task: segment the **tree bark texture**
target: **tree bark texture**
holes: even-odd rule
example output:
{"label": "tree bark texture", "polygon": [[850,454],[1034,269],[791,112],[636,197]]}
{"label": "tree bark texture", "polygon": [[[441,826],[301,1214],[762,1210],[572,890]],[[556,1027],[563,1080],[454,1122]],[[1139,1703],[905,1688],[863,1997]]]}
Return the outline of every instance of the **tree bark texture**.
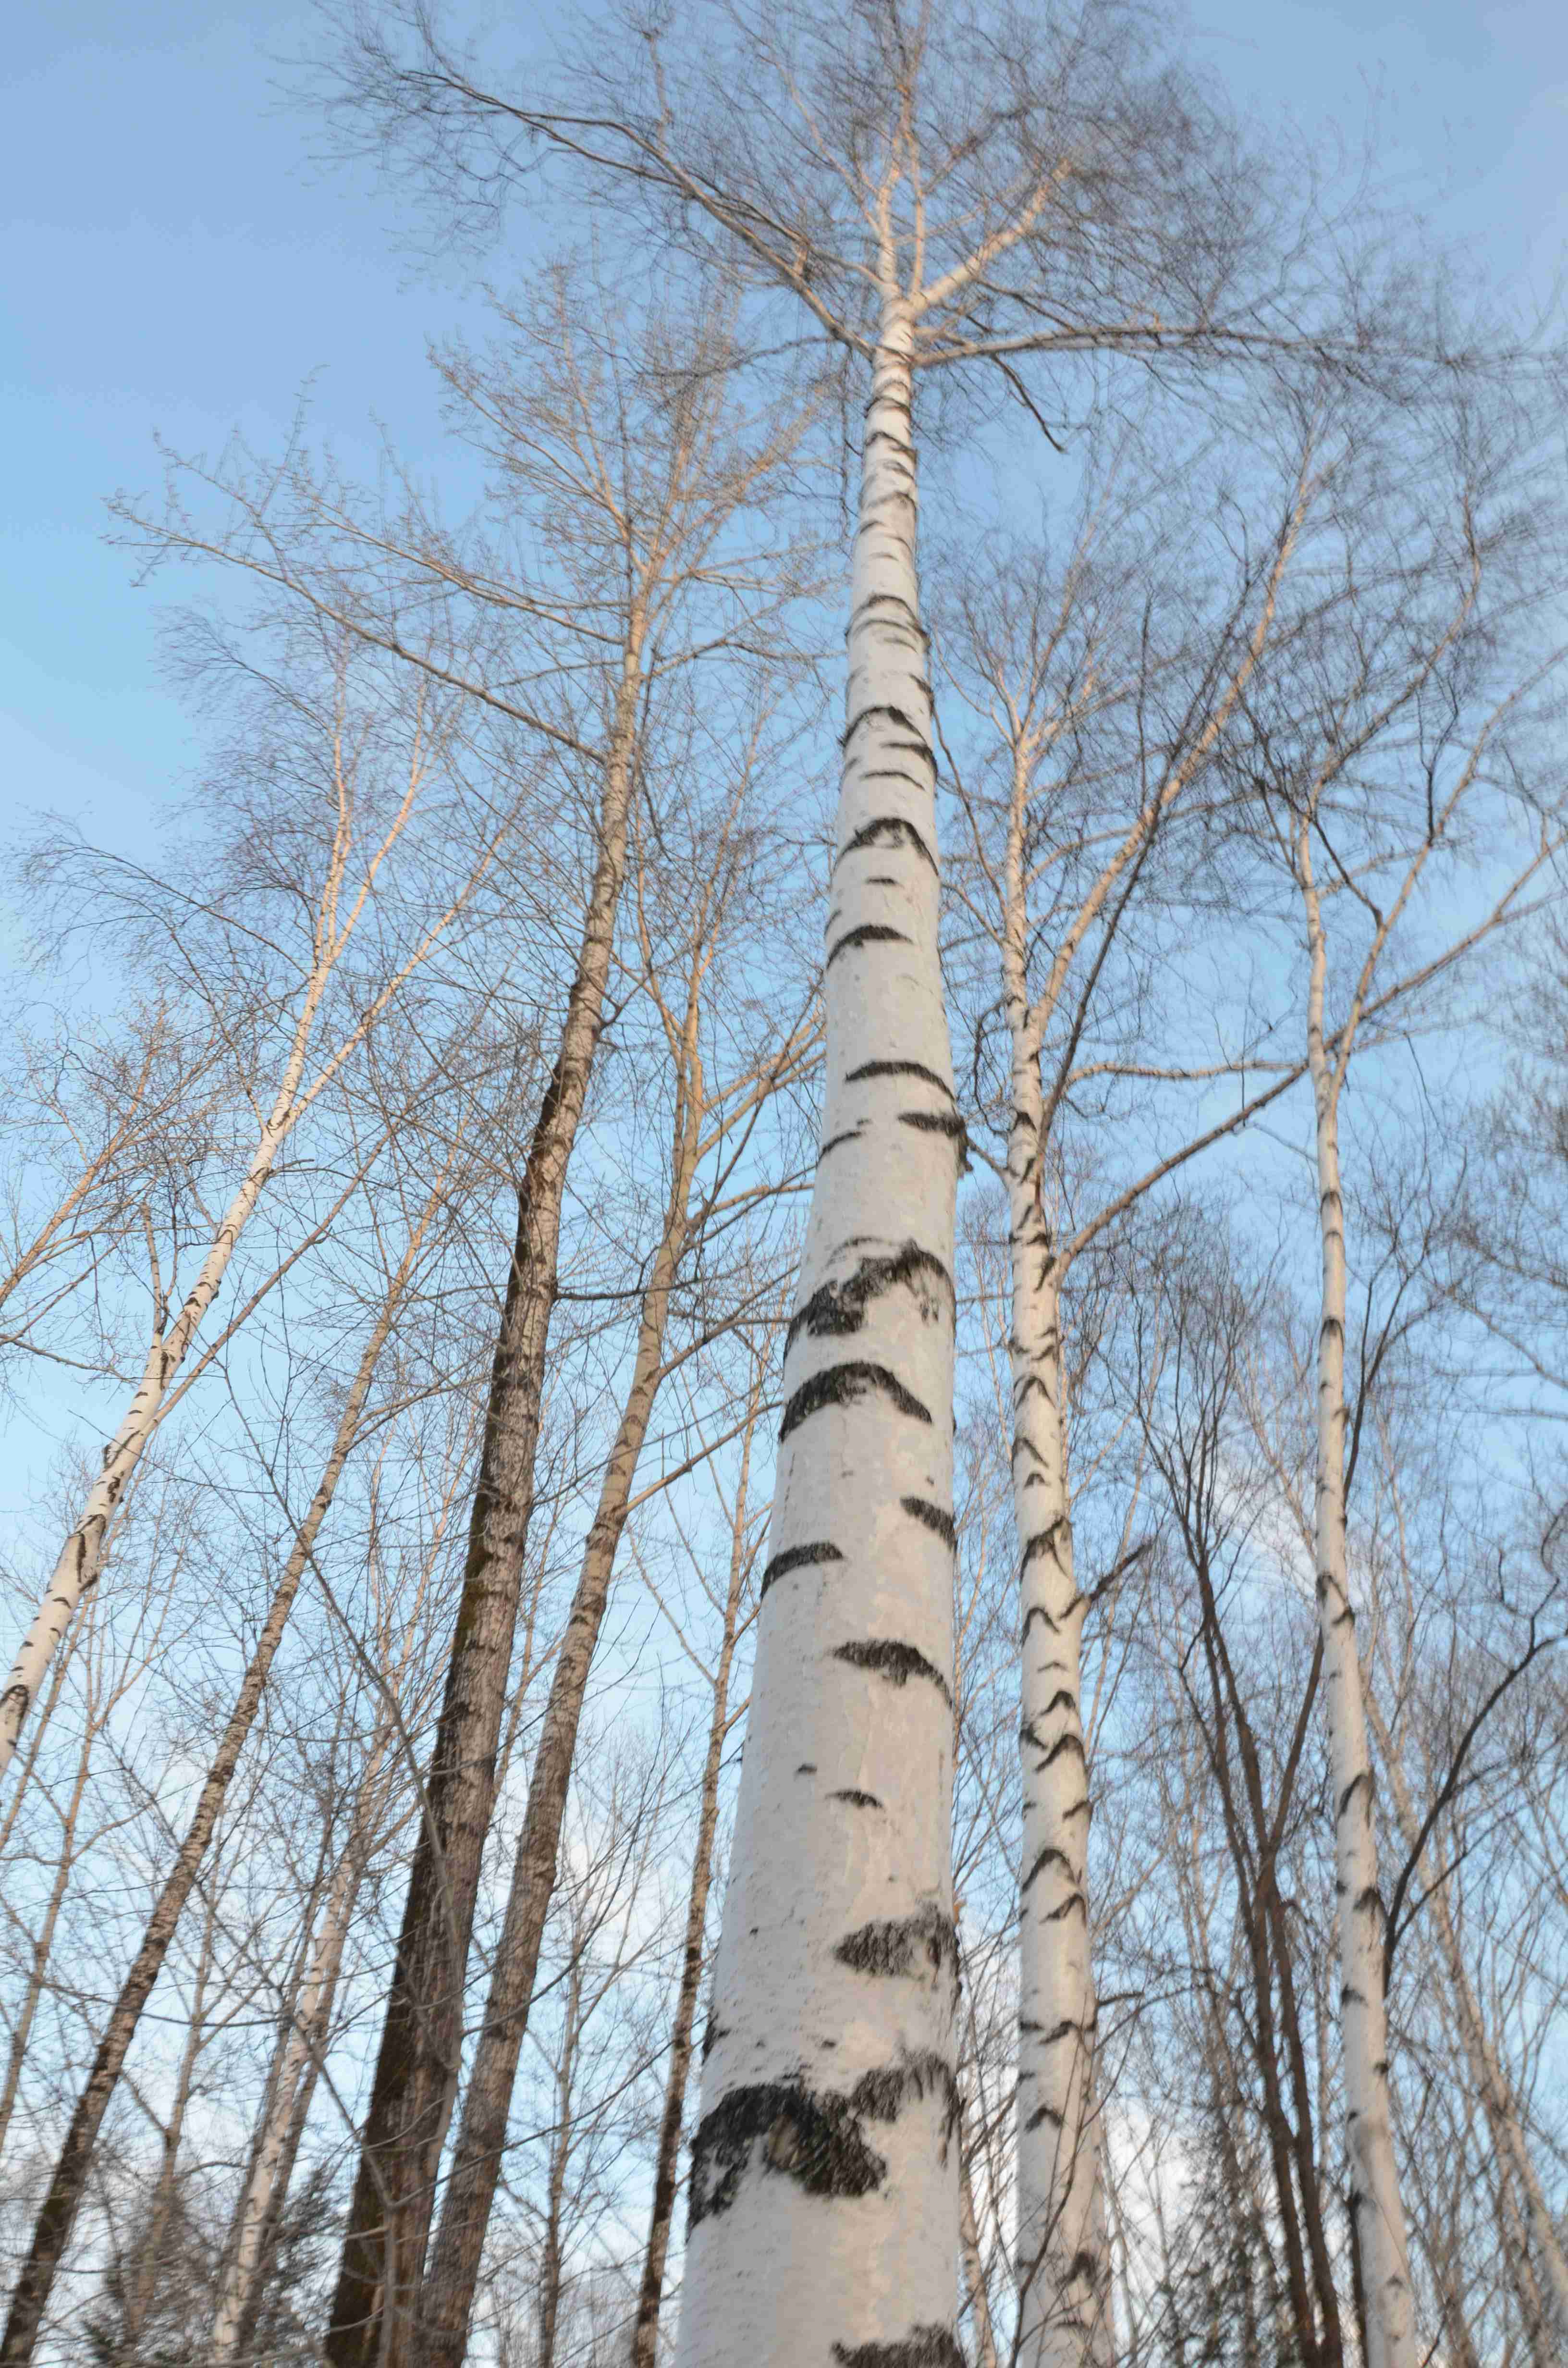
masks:
{"label": "tree bark texture", "polygon": [[461,2368],[491,2208],[503,2165],[513,2088],[526,2032],[547,1915],[555,1884],[561,1839],[580,1720],[637,1468],[662,1375],[669,1295],[687,1238],[699,1113],[685,1091],[679,1096],[674,1171],[664,1226],[642,1305],[631,1383],[587,1541],[567,1625],[554,1668],[515,1860],[511,1886],[439,2223],[420,2306],[415,2356],[422,2368]]}
{"label": "tree bark texture", "polygon": [[958,2102],[953,2045],[958,1964],[951,1887],[953,1246],[956,1178],[965,1137],[955,1106],[938,952],[932,703],[918,606],[910,309],[888,280],[873,362],[852,565],[847,702],[836,842],[825,934],[826,1082],[822,1141],[795,1313],[789,1332],[769,1560],[764,1572],[757,1656],[690,2175],[679,2368],[728,2368],[765,2340],[771,2368],[839,2362],[957,2363]]}
{"label": "tree bark texture", "polygon": [[517,1235],[493,1367],[464,1576],[434,1750],[324,2351],[332,2368],[408,2368],[437,2173],[460,2075],[467,1969],[484,1844],[493,1812],[496,1765],[532,1502],[548,1332],[556,1289],[562,1195],[599,1033],[625,861],[645,620],[638,609],[629,631],[605,767],[597,861],[558,1054],[533,1135],[519,1192]]}

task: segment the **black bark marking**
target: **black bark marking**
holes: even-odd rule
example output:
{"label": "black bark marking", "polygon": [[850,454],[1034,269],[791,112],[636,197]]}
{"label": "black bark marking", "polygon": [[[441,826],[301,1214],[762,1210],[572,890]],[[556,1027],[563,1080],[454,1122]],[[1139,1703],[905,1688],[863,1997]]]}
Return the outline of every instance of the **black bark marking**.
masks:
{"label": "black bark marking", "polygon": [[967,1129],[964,1121],[954,1112],[937,1113],[911,1111],[898,1113],[900,1123],[920,1132],[940,1133],[951,1142],[957,1153],[960,1173],[968,1173],[970,1166]]}
{"label": "black bark marking", "polygon": [[939,871],[935,854],[918,830],[903,816],[894,814],[876,817],[860,827],[835,857],[835,869],[846,856],[871,847],[887,847],[906,844],[924,858],[935,873]]}
{"label": "black bark marking", "polygon": [[728,2028],[719,2023],[714,2016],[710,2013],[706,2022],[700,2044],[700,2058],[705,2065],[713,2048],[721,2039],[729,2035]]}
{"label": "black bark marking", "polygon": [[846,747],[858,729],[874,717],[882,717],[914,735],[918,746],[929,752],[919,725],[903,709],[892,704],[872,703],[859,710],[848,723],[841,736],[841,746]]}
{"label": "black bark marking", "polygon": [[944,1264],[933,1254],[909,1239],[895,1255],[866,1257],[843,1282],[824,1282],[793,1316],[787,1334],[787,1350],[801,1328],[814,1337],[852,1335],[862,1327],[869,1304],[892,1288],[907,1283],[921,1296],[928,1321],[937,1311],[926,1277],[933,1277],[941,1286],[949,1305],[957,1305],[954,1286]]}
{"label": "black bark marking", "polygon": [[947,1966],[955,1984],[959,1977],[958,1945],[954,1920],[931,1902],[907,1918],[877,1919],[846,1935],[834,1950],[835,1958],[851,1968],[877,1977],[892,1977],[919,1975],[923,1957],[936,1976]]}
{"label": "black bark marking", "polygon": [[1076,1882],[1075,1873],[1071,1861],[1063,1851],[1052,1845],[1047,1845],[1038,1854],[1028,1874],[1024,1877],[1020,1889],[1021,1895],[1027,1895],[1038,1877],[1049,1864],[1054,1862],[1060,1865],[1070,1880]]}
{"label": "black bark marking", "polygon": [[800,1763],[797,1767],[795,1771],[796,1775],[806,1774],[813,1774],[817,1772],[817,1763]]}
{"label": "black bark marking", "polygon": [[952,1516],[932,1501],[907,1495],[900,1499],[903,1510],[932,1531],[949,1548],[956,1547],[956,1526]]}
{"label": "black bark marking", "polygon": [[1074,1893],[1058,1907],[1048,1913],[1042,1920],[1046,1923],[1063,1920],[1075,1910],[1083,1916],[1085,1930],[1087,1926],[1087,1913],[1086,1903],[1081,1893]]}
{"label": "black bark marking", "polygon": [[832,2354],[840,2368],[968,2368],[963,2354],[951,2329],[938,2325],[926,2324],[914,2328],[907,2336],[889,2341],[874,2340],[849,2347],[835,2341]]}
{"label": "black bark marking", "polygon": [[939,1669],[912,1645],[881,1639],[849,1642],[835,1648],[832,1657],[857,1668],[867,1669],[901,1688],[914,1676],[934,1684],[950,1708],[953,1701],[949,1684]]}
{"label": "black bark marking", "polygon": [[689,2191],[689,2227],[732,2205],[747,2168],[759,2146],[761,2169],[787,2176],[810,2195],[855,2198],[880,2189],[887,2176],[887,2162],[865,2141],[861,2116],[849,2097],[810,2089],[799,2075],[790,2080],[760,2083],[733,2089],[700,2122],[692,2143]]}
{"label": "black bark marking", "polygon": [[846,1560],[842,1552],[830,1542],[821,1541],[789,1548],[770,1559],[764,1571],[760,1591],[761,1597],[765,1597],[773,1584],[778,1579],[800,1568]]}
{"label": "black bark marking", "polygon": [[898,1412],[929,1425],[931,1414],[889,1369],[876,1363],[857,1360],[831,1367],[809,1379],[790,1397],[779,1429],[780,1443],[813,1415],[830,1406],[849,1406],[875,1390],[888,1395]]}
{"label": "black bark marking", "polygon": [[862,1130],[858,1126],[840,1133],[824,1143],[819,1153],[819,1162],[824,1159],[834,1150],[847,1142],[858,1139]]}
{"label": "black bark marking", "polygon": [[824,971],[829,970],[842,953],[871,943],[894,942],[913,944],[914,940],[905,933],[888,925],[867,923],[857,926],[840,938],[828,952]]}
{"label": "black bark marking", "polygon": [[842,1802],[851,1806],[875,1808],[880,1809],[882,1805],[879,1798],[871,1793],[854,1788],[846,1788],[832,1792],[828,1796],[831,1800]]}
{"label": "black bark marking", "polygon": [[952,1087],[937,1074],[919,1062],[885,1060],[867,1063],[847,1074],[845,1083],[852,1083],[873,1077],[901,1076],[915,1076],[933,1086],[951,1101],[954,1098]]}
{"label": "black bark marking", "polygon": [[896,2066],[876,2069],[864,2074],[851,2092],[851,2101],[866,2117],[891,2123],[897,2119],[909,2099],[922,2100],[929,2090],[940,2094],[944,2104],[943,2152],[959,2128],[961,2102],[955,2067],[933,2051],[924,2050],[903,2055]]}
{"label": "black bark marking", "polygon": [[1061,1565],[1062,1541],[1071,1542],[1071,1526],[1065,1515],[1059,1515],[1045,1530],[1031,1536],[1025,1543],[1020,1565],[1020,1577],[1037,1556],[1048,1554]]}

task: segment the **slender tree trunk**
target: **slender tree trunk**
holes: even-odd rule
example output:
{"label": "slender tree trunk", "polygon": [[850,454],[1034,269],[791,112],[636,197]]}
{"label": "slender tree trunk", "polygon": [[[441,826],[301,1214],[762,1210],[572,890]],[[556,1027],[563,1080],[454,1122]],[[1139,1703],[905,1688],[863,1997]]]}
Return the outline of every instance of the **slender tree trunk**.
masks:
{"label": "slender tree trunk", "polygon": [[999,2368],[997,2348],[980,2242],[967,2150],[960,2165],[960,2237],[965,2284],[973,2325],[976,2356],[974,2368]]}
{"label": "slender tree trunk", "polygon": [[483,1851],[494,1807],[494,1780],[531,1509],[548,1331],[556,1292],[562,1201],[599,1032],[625,861],[645,620],[637,609],[628,635],[605,769],[597,858],[556,1062],[536,1125],[519,1192],[517,1235],[493,1367],[464,1577],[431,1765],[324,2351],[330,2368],[407,2368],[441,2153],[460,2078],[465,1982]]}
{"label": "slender tree trunk", "polygon": [[357,1792],[350,1828],[332,1879],[302,1981],[290,2003],[287,2027],[276,2057],[244,2193],[237,2208],[210,2342],[214,2363],[241,2357],[253,2328],[266,2271],[270,2237],[277,2225],[314,2084],[313,2075],[330,2034],[333,2003],[355,1900],[362,1880],[380,1798],[381,1769],[392,1736],[392,1720],[384,1714],[378,1721]]}
{"label": "slender tree trunk", "polygon": [[1330,1062],[1324,1040],[1326,941],[1312,875],[1310,840],[1304,828],[1297,843],[1311,956],[1308,1048],[1314,1099],[1322,1269],[1319,1344],[1315,1546],[1334,1800],[1344,2059],[1352,2214],[1366,2315],[1368,2368],[1415,2368],[1416,2355],[1406,2231],[1393,2144],[1382,1959],[1384,1928],[1372,1814],[1373,1782],[1355,1622],[1348,1589],[1345,1490],[1346,1271],[1337,1122],[1341,1066]]}
{"label": "slender tree trunk", "polygon": [[168,2121],[163,2130],[160,2169],[135,2274],[127,2290],[121,2333],[124,2354],[133,2359],[155,2298],[162,2254],[176,2196],[179,2153],[198,2063],[205,2042],[204,2005],[212,1960],[216,1923],[217,1886],[209,1900],[192,1993],[187,2028]]}
{"label": "slender tree trunk", "polygon": [[423,2368],[461,2368],[491,2208],[504,2157],[513,2087],[528,2016],[546,1918],[555,1884],[561,1836],[580,1719],[635,1475],[662,1373],[669,1295],[686,1244],[699,1117],[685,1081],[678,1091],[674,1169],[663,1231],[642,1301],[631,1383],[585,1552],[567,1627],[554,1668],[515,1860],[511,1886],[439,2224],[423,2294],[415,2354]]}
{"label": "slender tree trunk", "polygon": [[632,2368],[656,2368],[659,2325],[669,2238],[675,2213],[679,2151],[702,1966],[723,1745],[729,1727],[729,1684],[750,1559],[744,1541],[753,1430],[744,1434],[735,1504],[723,1632],[715,1674],[710,1720],[700,1792],[699,1813],[668,2072],[656,2152],[653,2198],[631,2350]]}
{"label": "slender tree trunk", "polygon": [[0,2093],[0,2155],[15,2108],[36,2015],[42,1998],[59,1917],[74,1868],[75,1832],[89,1776],[96,1725],[89,1699],[71,1796],[62,1819],[59,1859],[44,1914],[32,1944],[27,1983],[13,2028],[3,2089]]}
{"label": "slender tree trunk", "polygon": [[562,2238],[562,2208],[572,2129],[572,2089],[582,1994],[582,1964],[580,1954],[574,1956],[569,1973],[561,2058],[556,2085],[557,2121],[551,2146],[543,2249],[539,2280],[539,2329],[537,2368],[554,2368],[563,2266]]}
{"label": "slender tree trunk", "polygon": [[74,2110],[11,2303],[0,2352],[0,2368],[19,2368],[31,2358],[40,2326],[86,2187],[93,2149],[145,2005],[160,1972],[210,1843],[315,1543],[359,1428],[370,1383],[428,1224],[445,1189],[439,1186],[427,1203],[360,1359],[317,1490],[301,1525],[181,1847],[152,1911],[140,1949],[122,1984]]}
{"label": "slender tree trunk", "polygon": [[764,1574],[757,1656],[692,2169],[679,2357],[682,2368],[730,2368],[764,2340],[771,2368],[902,2360],[956,2365],[958,2164],[954,2020],[958,1965],[951,1884],[953,1246],[956,1176],[964,1133],[955,1108],[938,952],[932,706],[917,596],[910,314],[887,271],[865,437],[852,570],[846,727],[825,961],[826,1076],[823,1137],[796,1310],[789,1334],[769,1563]]}
{"label": "slender tree trunk", "polygon": [[55,1651],[82,1602],[99,1579],[108,1526],[157,1424],[167,1390],[223,1280],[241,1233],[252,1214],[290,1121],[307,1046],[301,1022],[288,1073],[239,1188],[210,1243],[200,1270],[172,1326],[165,1331],[165,1309],[155,1306],[153,1335],[142,1378],[108,1444],[76,1524],[64,1542],[44,1596],[17,1656],[0,1701],[0,1775],[9,1767],[23,1723]]}
{"label": "slender tree trunk", "polygon": [[[1533,2359],[1543,2368],[1552,2360],[1568,2359],[1568,2261],[1525,2136],[1523,2118],[1511,2078],[1494,2047],[1466,1967],[1443,1880],[1425,1880],[1423,1900],[1445,1964],[1460,2040],[1505,2181],[1502,2213],[1506,2226],[1517,2212],[1506,2190],[1517,2184],[1545,2290],[1531,2274],[1532,2294],[1517,2278]],[[1390,1735],[1372,1702],[1368,1712],[1379,1736],[1400,1829],[1407,1849],[1415,1848],[1420,1835],[1420,1822]],[[1511,2230],[1504,2249],[1529,2273],[1529,2253]],[[1420,1863],[1424,1877],[1429,1873],[1424,1849]]]}
{"label": "slender tree trunk", "polygon": [[1076,1587],[1067,1468],[1060,1320],[1060,1268],[1045,1213],[1039,1041],[1028,1010],[1025,961],[1021,781],[1017,781],[1006,852],[1009,894],[1003,984],[1012,1042],[1013,1112],[1007,1161],[1011,1254],[1012,1484],[1020,1562],[1023,1843],[1017,2129],[1019,2190],[1017,2258],[1021,2318],[1018,2358],[1028,2368],[1097,2368],[1112,2355],[1110,2264],[1100,2192],[1100,2123],[1093,2100],[1097,2009],[1092,1966],[1086,1871],[1090,1807],[1081,1708],[1081,1645],[1085,1602]]}

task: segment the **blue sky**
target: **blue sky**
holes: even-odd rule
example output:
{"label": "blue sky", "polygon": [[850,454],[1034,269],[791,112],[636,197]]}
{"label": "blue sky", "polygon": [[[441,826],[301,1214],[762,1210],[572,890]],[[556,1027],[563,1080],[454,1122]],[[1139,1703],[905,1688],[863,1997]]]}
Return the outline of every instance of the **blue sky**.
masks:
{"label": "blue sky", "polygon": [[[58,808],[120,844],[142,832],[187,778],[196,749],[187,719],[159,682],[154,621],[159,594],[134,589],[128,557],[103,543],[105,495],[156,484],[155,431],[182,450],[216,450],[235,427],[263,451],[281,442],[308,380],[314,424],[347,465],[373,468],[378,419],[416,469],[435,471],[442,451],[424,342],[473,313],[460,271],[415,276],[399,253],[396,199],[360,175],[312,169],[312,127],[276,96],[274,60],[312,41],[311,11],[256,0],[153,0],[134,9],[99,0],[54,0],[15,14],[0,109],[0,188],[6,255],[0,335],[0,814]],[[1383,165],[1494,283],[1544,295],[1568,248],[1568,13],[1558,0],[1491,7],[1462,0],[1392,12],[1369,0],[1213,0],[1194,11],[1196,54],[1264,114],[1285,108],[1308,127],[1336,122],[1354,147],[1374,120]],[[540,38],[576,13],[547,0]],[[513,41],[530,12],[512,9]]]}

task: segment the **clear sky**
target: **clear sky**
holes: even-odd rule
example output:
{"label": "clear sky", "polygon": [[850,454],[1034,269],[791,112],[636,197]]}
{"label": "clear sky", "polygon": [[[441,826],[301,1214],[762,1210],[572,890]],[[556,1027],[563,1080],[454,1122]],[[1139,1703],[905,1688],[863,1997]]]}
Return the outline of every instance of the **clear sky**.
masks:
{"label": "clear sky", "polygon": [[[0,110],[0,192],[6,255],[0,317],[0,814],[55,807],[123,844],[187,777],[194,748],[186,716],[159,684],[153,626],[159,593],[135,591],[127,555],[103,543],[105,495],[156,484],[155,430],[182,450],[216,450],[234,427],[261,450],[277,449],[309,379],[314,423],[348,466],[373,467],[378,419],[415,467],[435,469],[441,444],[423,345],[472,313],[460,273],[414,278],[398,253],[396,199],[359,176],[311,169],[312,127],[278,99],[273,58],[311,45],[314,22],[307,6],[258,0],[53,0],[13,12]],[[1374,120],[1384,164],[1494,281],[1544,294],[1568,251],[1568,9],[1562,0],[1432,0],[1400,10],[1365,0],[1210,0],[1193,10],[1195,53],[1265,114],[1285,108],[1309,128],[1336,124],[1354,147]],[[517,32],[533,17],[542,40],[574,11],[512,7]]]}

